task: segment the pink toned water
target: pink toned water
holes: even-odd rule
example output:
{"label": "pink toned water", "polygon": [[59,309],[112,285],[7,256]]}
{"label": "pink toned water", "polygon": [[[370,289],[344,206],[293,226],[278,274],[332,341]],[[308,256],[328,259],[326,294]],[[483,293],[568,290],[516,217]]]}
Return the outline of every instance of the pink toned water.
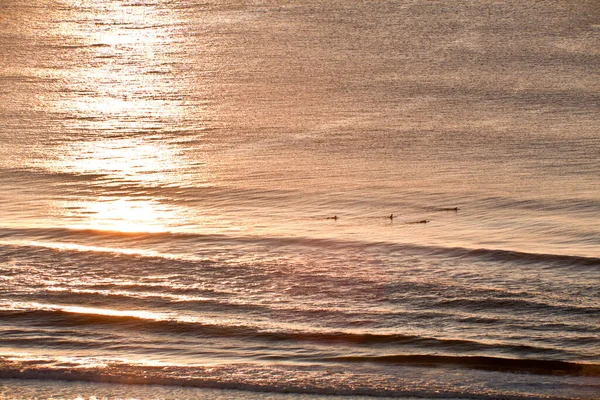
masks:
{"label": "pink toned water", "polygon": [[[240,390],[222,396],[319,396],[323,395],[478,399],[597,398],[600,392],[600,185],[599,86],[600,10],[594,1],[445,1],[288,1],[42,1],[9,0],[0,5],[0,373],[6,396],[39,396],[40,391],[113,397],[130,387],[130,398],[149,396],[142,384],[161,385],[154,396],[175,398],[213,396],[197,388]],[[73,383],[82,381],[112,383],[108,386]]]}

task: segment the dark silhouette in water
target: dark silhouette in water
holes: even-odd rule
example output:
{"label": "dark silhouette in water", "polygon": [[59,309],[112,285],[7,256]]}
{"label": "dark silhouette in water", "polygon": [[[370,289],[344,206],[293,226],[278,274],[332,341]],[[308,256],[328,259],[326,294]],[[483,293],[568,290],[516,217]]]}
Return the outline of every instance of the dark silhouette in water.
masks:
{"label": "dark silhouette in water", "polygon": [[332,217],[328,217],[325,219],[331,219],[336,220],[339,218],[337,217],[339,216],[335,215]]}
{"label": "dark silhouette in water", "polygon": [[393,213],[391,214],[390,215],[388,218],[393,221],[394,217]]}
{"label": "dark silhouette in water", "polygon": [[459,210],[459,208],[457,207],[452,207],[450,208],[438,208],[435,210],[440,211],[453,211],[458,212]]}
{"label": "dark silhouette in water", "polygon": [[430,222],[429,220],[418,220],[420,221],[407,222],[407,224],[424,224]]}

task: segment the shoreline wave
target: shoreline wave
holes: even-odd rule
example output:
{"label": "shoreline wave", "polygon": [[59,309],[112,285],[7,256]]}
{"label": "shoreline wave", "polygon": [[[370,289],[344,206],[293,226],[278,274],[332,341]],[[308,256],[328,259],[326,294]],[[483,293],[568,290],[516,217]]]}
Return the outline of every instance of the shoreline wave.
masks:
{"label": "shoreline wave", "polygon": [[332,360],[348,362],[372,362],[403,365],[411,365],[427,367],[448,366],[507,372],[517,372],[541,375],[564,375],[579,376],[600,377],[600,364],[580,363],[565,361],[541,359],[521,359],[481,356],[453,356],[431,355],[389,355],[385,356],[355,356],[337,357]]}
{"label": "shoreline wave", "polygon": [[[301,367],[297,368],[276,366],[266,367],[262,372],[277,373],[278,379],[275,383],[268,380],[250,378],[258,371],[254,367],[246,365],[234,366],[188,367],[164,366],[152,366],[108,363],[98,367],[90,368],[70,366],[65,362],[61,368],[48,367],[42,359],[38,365],[34,362],[18,362],[0,356],[0,379],[31,379],[51,381],[80,381],[134,385],[153,385],[232,390],[263,393],[279,393],[347,396],[440,398],[438,399],[465,398],[480,400],[528,400],[549,399],[549,395],[524,393],[517,390],[508,392],[501,391],[491,388],[481,388],[473,385],[443,386],[433,383],[426,385],[408,385],[390,376],[381,377],[369,385],[357,383],[355,374],[329,369],[321,369],[308,373]],[[597,386],[594,381],[587,384],[576,383],[577,387],[583,387],[592,392]],[[572,398],[555,394],[550,397],[559,400]],[[409,367],[418,371],[422,367]]]}
{"label": "shoreline wave", "polygon": [[[77,244],[69,248],[64,242],[65,240],[112,239],[127,239],[139,242],[148,241],[153,243],[159,240],[181,241],[186,242],[195,241],[202,245],[208,243],[258,245],[292,245],[339,250],[350,248],[358,248],[367,249],[380,247],[392,252],[402,251],[440,257],[514,263],[515,262],[528,265],[537,265],[542,264],[546,267],[571,267],[600,268],[600,257],[591,257],[574,255],[525,252],[504,249],[451,247],[402,243],[355,241],[348,240],[300,237],[235,236],[222,234],[207,234],[188,232],[127,232],[84,229],[56,228],[0,228],[0,246],[5,245],[28,247],[41,247],[54,248],[61,245],[61,250],[136,253],[129,249],[120,249],[107,246],[87,246]],[[186,256],[175,254],[162,254],[158,252],[149,253],[145,250],[139,250],[140,255],[155,256],[169,258]],[[50,240],[46,244],[38,240]]]}
{"label": "shoreline wave", "polygon": [[[46,309],[0,311],[1,320],[15,324],[24,324],[34,331],[36,327],[45,328],[49,325],[63,329],[90,327],[95,328],[105,327],[164,335],[184,335],[194,338],[225,338],[270,344],[279,343],[309,343],[320,346],[348,346],[352,348],[375,349],[396,349],[403,346],[410,352],[421,349],[446,352],[449,356],[440,356],[439,364],[462,364],[456,361],[465,358],[465,367],[480,367],[493,364],[494,360],[498,359],[500,363],[500,370],[509,369],[519,370],[515,364],[522,360],[516,358],[510,363],[486,354],[529,354],[546,355],[549,360],[539,360],[539,363],[549,362],[552,368],[570,374],[593,374],[600,377],[600,365],[590,364],[589,368],[577,369],[573,361],[562,361],[567,357],[576,357],[565,350],[523,344],[497,343],[489,343],[468,339],[433,337],[396,333],[377,333],[344,331],[302,330],[282,327],[277,329],[248,325],[229,325],[213,321],[203,321],[192,318],[174,319],[168,315],[156,314],[139,316],[133,313],[111,311],[111,314],[102,314],[102,310],[91,309],[87,314],[84,309],[78,312],[65,308],[55,307]],[[300,356],[296,358],[308,361],[334,361],[390,363],[425,364],[435,362],[437,355],[427,355],[430,359],[413,360],[411,355],[397,355],[392,356],[369,356],[316,359],[311,356]],[[6,338],[0,342],[8,345],[23,344],[23,338],[19,336],[13,340]],[[68,348],[73,344],[61,337],[59,343]],[[28,333],[35,341],[38,336],[33,331]],[[537,366],[538,371],[546,371],[542,366]],[[531,365],[524,369],[535,369]],[[25,342],[32,345],[31,340]],[[451,354],[467,354],[461,356]]]}

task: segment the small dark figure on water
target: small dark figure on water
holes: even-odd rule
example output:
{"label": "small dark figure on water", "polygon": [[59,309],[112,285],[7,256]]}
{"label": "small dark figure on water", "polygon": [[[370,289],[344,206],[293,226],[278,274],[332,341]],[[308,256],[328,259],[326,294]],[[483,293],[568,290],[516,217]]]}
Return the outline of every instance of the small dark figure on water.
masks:
{"label": "small dark figure on water", "polygon": [[325,219],[331,219],[336,220],[339,218],[337,217],[339,216],[335,215],[332,217],[328,217]]}
{"label": "small dark figure on water", "polygon": [[391,214],[390,215],[388,218],[393,221],[394,217],[393,213]]}

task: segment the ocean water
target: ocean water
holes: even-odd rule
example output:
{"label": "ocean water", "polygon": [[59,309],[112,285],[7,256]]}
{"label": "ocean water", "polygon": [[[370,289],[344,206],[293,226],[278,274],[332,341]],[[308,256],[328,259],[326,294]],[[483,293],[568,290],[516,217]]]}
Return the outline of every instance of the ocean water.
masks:
{"label": "ocean water", "polygon": [[539,399],[600,399],[600,3],[593,0],[508,1],[340,0],[273,1],[195,0],[0,0],[0,398],[129,398],[316,399],[328,396],[400,398]]}

